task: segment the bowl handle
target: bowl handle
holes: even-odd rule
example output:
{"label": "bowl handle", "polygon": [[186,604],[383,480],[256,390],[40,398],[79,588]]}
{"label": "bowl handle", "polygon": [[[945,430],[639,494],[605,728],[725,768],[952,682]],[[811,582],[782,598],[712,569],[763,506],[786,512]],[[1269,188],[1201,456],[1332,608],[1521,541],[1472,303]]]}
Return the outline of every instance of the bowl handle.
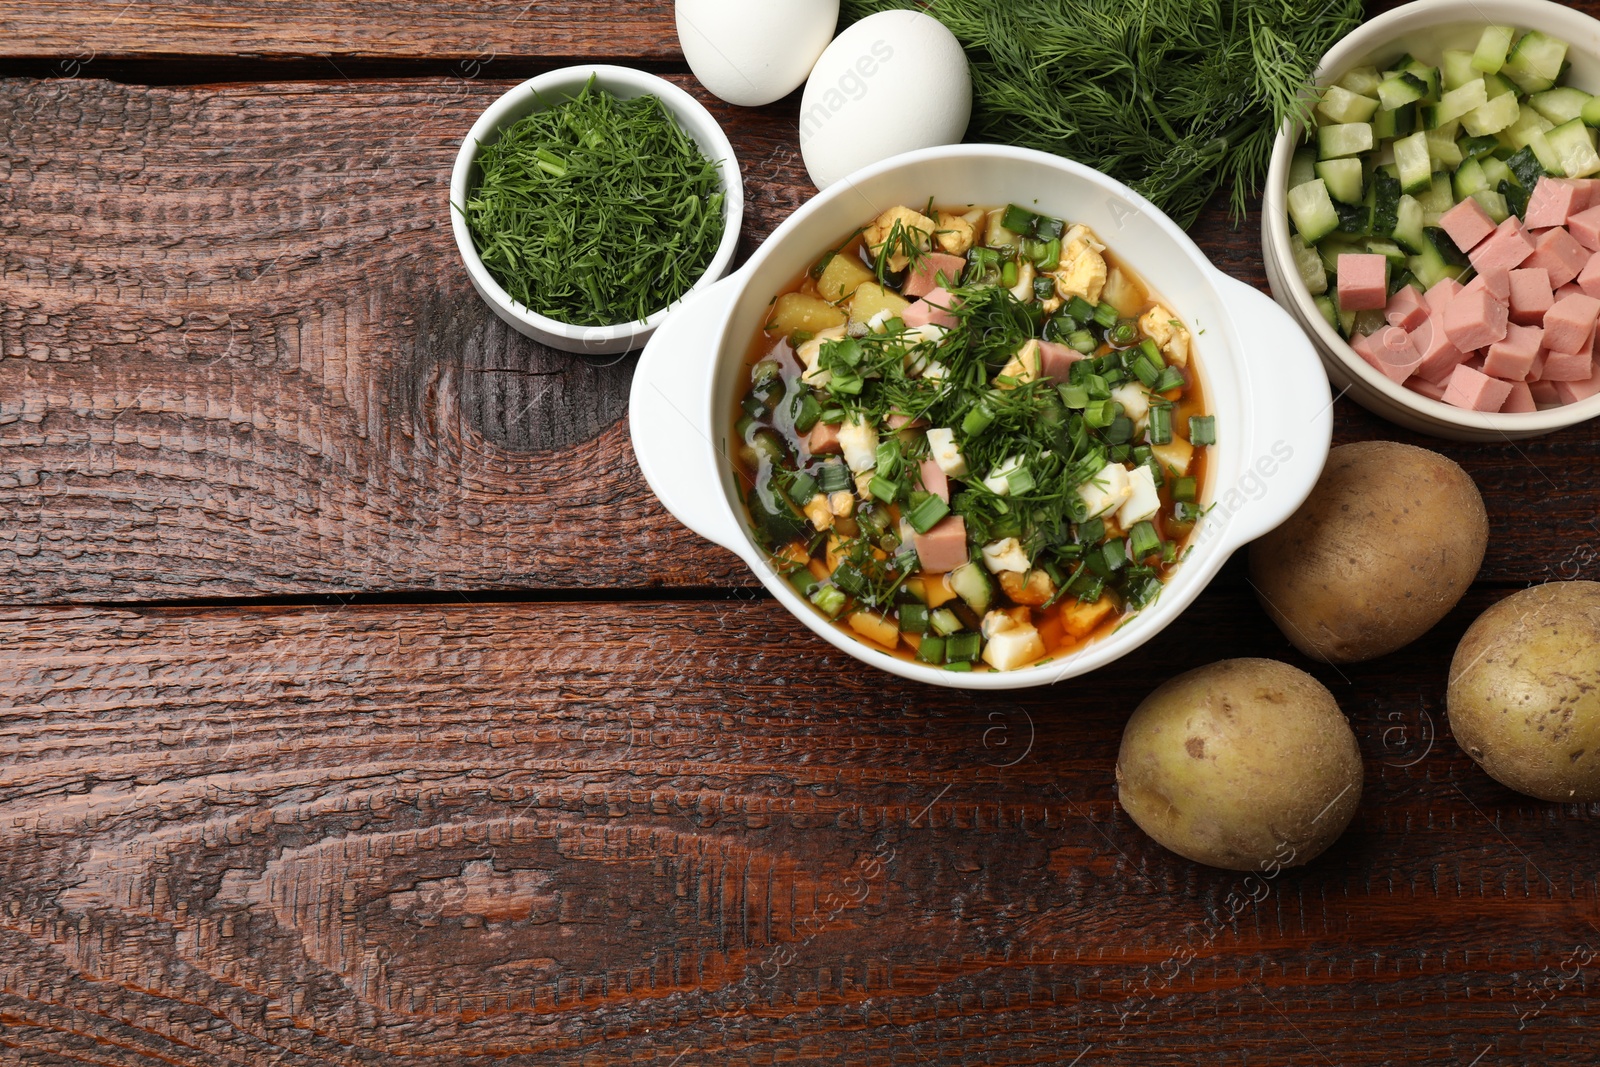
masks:
{"label": "bowl handle", "polygon": [[[1238,478],[1233,484],[1217,484],[1212,491],[1213,506],[1208,518],[1228,541],[1230,552],[1262,536],[1286,521],[1310,495],[1325,465],[1332,437],[1333,400],[1324,368],[1309,338],[1291,316],[1268,296],[1249,284],[1219,273],[1219,285],[1242,344],[1242,410],[1249,412],[1251,428]],[[1219,426],[1219,436],[1230,428]]]}
{"label": "bowl handle", "polygon": [[720,486],[718,455],[712,435],[718,433],[723,420],[712,418],[710,378],[717,353],[715,341],[740,286],[737,274],[688,297],[657,328],[639,358],[632,383],[629,406],[630,431],[636,459],[652,491],[671,514],[697,534],[744,557],[749,543],[730,511]]}

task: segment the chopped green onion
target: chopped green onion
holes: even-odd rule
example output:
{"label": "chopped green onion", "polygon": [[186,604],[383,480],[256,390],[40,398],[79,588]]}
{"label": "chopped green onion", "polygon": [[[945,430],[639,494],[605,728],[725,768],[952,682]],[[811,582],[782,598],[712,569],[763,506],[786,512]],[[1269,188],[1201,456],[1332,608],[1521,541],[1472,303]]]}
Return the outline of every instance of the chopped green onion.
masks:
{"label": "chopped green onion", "polygon": [[1160,378],[1152,388],[1153,392],[1164,394],[1176,389],[1183,389],[1185,382],[1182,372],[1176,367],[1168,366],[1162,370]]}
{"label": "chopped green onion", "polygon": [[844,373],[834,373],[827,383],[827,390],[836,395],[860,395],[864,384],[863,380],[859,375]]}
{"label": "chopped green onion", "polygon": [[1108,333],[1107,338],[1112,344],[1124,347],[1132,344],[1137,336],[1137,326],[1131,321],[1121,321]]}
{"label": "chopped green onion", "polygon": [[906,604],[899,608],[899,624],[901,632],[916,634],[924,634],[928,632],[929,626],[929,610],[923,604]]}
{"label": "chopped green onion", "polygon": [[950,636],[946,642],[945,655],[948,663],[972,663],[978,659],[981,651],[982,640],[981,635],[975,632],[966,632]]}
{"label": "chopped green onion", "polygon": [[1074,331],[1068,336],[1067,344],[1075,350],[1085,355],[1092,354],[1098,346],[1094,337],[1088,330],[1080,329]]}
{"label": "chopped green onion", "polygon": [[791,405],[795,430],[801,434],[808,434],[819,420],[822,412],[820,404],[808,389],[798,395]]}
{"label": "chopped green onion", "polygon": [[956,614],[949,609],[941,608],[931,612],[929,616],[930,624],[934,632],[942,636],[947,636],[959,632],[962,628],[962,623]]}
{"label": "chopped green onion", "polygon": [[868,487],[869,494],[885,503],[892,503],[899,494],[899,484],[875,473],[871,478]]}
{"label": "chopped green onion", "polygon": [[1201,515],[1201,511],[1196,504],[1180,501],[1174,504],[1174,522],[1181,524],[1191,524],[1197,521]]}
{"label": "chopped green onion", "polygon": [[1013,287],[1017,284],[1018,276],[1018,269],[1015,260],[1007,260],[1003,265],[1001,271],[1001,283],[1004,287],[1009,288]]}
{"label": "chopped green onion", "polygon": [[1025,237],[1034,235],[1036,227],[1040,220],[1039,216],[1033,212],[1014,204],[1009,204],[1002,215],[1001,225],[1007,230]]}
{"label": "chopped green onion", "polygon": [[832,580],[837,587],[854,596],[861,596],[869,589],[866,577],[856,565],[849,560],[842,560],[834,570],[832,574]]}
{"label": "chopped green onion", "polygon": [[918,534],[925,534],[946,517],[949,513],[949,506],[938,496],[930,493],[922,494],[912,493],[913,504],[905,516],[908,522]]}
{"label": "chopped green onion", "polygon": [[1069,302],[1066,309],[1069,314],[1082,324],[1095,319],[1097,307],[1081,297],[1075,295]]}
{"label": "chopped green onion", "polygon": [[1104,429],[1109,426],[1121,415],[1121,405],[1117,401],[1107,399],[1092,402],[1084,409],[1084,421],[1091,427],[1097,429]]}
{"label": "chopped green onion", "polygon": [[1098,542],[1104,537],[1105,531],[1104,519],[1094,518],[1080,524],[1078,532],[1080,542],[1087,544],[1093,544]]}
{"label": "chopped green onion", "polygon": [[1207,446],[1216,444],[1215,416],[1191,416],[1189,420],[1189,435],[1190,443],[1196,446]]}
{"label": "chopped green onion", "polygon": [[1110,398],[1110,385],[1104,377],[1098,374],[1090,373],[1086,375],[1084,383],[1092,400],[1105,400]]}
{"label": "chopped green onion", "polygon": [[[1118,446],[1126,446],[1132,438],[1134,430],[1133,422],[1125,415],[1118,415],[1105,429],[1104,436],[1109,443]],[[1132,451],[1130,446],[1126,459],[1113,450],[1113,457],[1121,462],[1126,462],[1131,456]]]}
{"label": "chopped green onion", "polygon": [[1160,550],[1162,542],[1152,523],[1142,520],[1130,530],[1129,543],[1130,555],[1136,560],[1140,560]]}
{"label": "chopped green onion", "polygon": [[807,568],[802,566],[794,569],[786,576],[792,587],[802,596],[809,597],[821,583]]}
{"label": "chopped green onion", "polygon": [[1154,388],[1161,376],[1160,370],[1155,366],[1141,353],[1132,362],[1129,368],[1140,382],[1148,388]]}
{"label": "chopped green onion", "polygon": [[831,493],[846,490],[852,487],[853,481],[846,467],[840,462],[828,462],[823,465],[818,473],[819,484],[823,492]]}
{"label": "chopped green onion", "polygon": [[1035,218],[1034,234],[1042,240],[1057,241],[1065,230],[1065,223],[1060,219],[1040,215]]}
{"label": "chopped green onion", "polygon": [[1064,404],[1069,408],[1076,410],[1081,410],[1087,407],[1089,403],[1088,389],[1081,385],[1064,385],[1057,388]]}
{"label": "chopped green onion", "polygon": [[1110,571],[1116,572],[1128,564],[1127,543],[1124,539],[1118,538],[1106,542],[1102,551],[1105,564]]}
{"label": "chopped green onion", "polygon": [[1165,368],[1165,363],[1158,347],[1152,339],[1147,337],[1140,343],[1139,348],[1145,357],[1157,368]]}
{"label": "chopped green onion", "polygon": [[747,414],[754,418],[759,418],[766,414],[768,410],[766,403],[756,395],[750,393],[741,402],[741,409]]}
{"label": "chopped green onion", "polygon": [[923,637],[919,644],[916,654],[916,659],[922,662],[937,665],[943,663],[946,640],[943,637]]}
{"label": "chopped green onion", "polygon": [[1169,405],[1161,404],[1154,404],[1149,407],[1147,430],[1148,438],[1152,444],[1163,445],[1171,443],[1172,439],[1172,410]]}
{"label": "chopped green onion", "polygon": [[1190,476],[1180,478],[1174,483],[1173,492],[1174,501],[1193,503],[1197,500],[1197,478]]}
{"label": "chopped green onion", "polygon": [[1033,281],[1033,294],[1035,299],[1042,302],[1050,299],[1055,294],[1055,282],[1050,277],[1038,277]]}
{"label": "chopped green onion", "polygon": [[1111,328],[1118,322],[1120,315],[1117,309],[1108,302],[1102,302],[1095,308],[1092,318],[1103,328]]}
{"label": "chopped green onion", "polygon": [[995,419],[995,414],[986,402],[980,402],[969,410],[964,417],[962,423],[962,435],[966,438],[971,438],[979,436],[992,425]]}
{"label": "chopped green onion", "polygon": [[824,585],[815,589],[809,596],[811,602],[831,618],[836,618],[843,609],[847,601],[846,595],[836,587]]}
{"label": "chopped green onion", "polygon": [[973,664],[968,661],[946,662],[944,669],[951,672],[963,673],[970,672],[973,668]]}
{"label": "chopped green onion", "polygon": [[1010,496],[1017,496],[1023,495],[1031,491],[1036,487],[1036,483],[1032,475],[1026,467],[1021,467],[1008,473],[1006,479]]}
{"label": "chopped green onion", "polygon": [[792,480],[788,490],[789,497],[797,504],[803,505],[809,502],[817,493],[818,483],[809,473],[802,471],[796,474]]}

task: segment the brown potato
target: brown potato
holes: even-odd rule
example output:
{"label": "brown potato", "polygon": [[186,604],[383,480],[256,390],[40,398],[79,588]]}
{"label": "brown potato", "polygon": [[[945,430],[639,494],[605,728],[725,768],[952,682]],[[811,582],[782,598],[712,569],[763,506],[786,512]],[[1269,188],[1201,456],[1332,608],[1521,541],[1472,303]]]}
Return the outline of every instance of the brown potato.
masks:
{"label": "brown potato", "polygon": [[1190,860],[1232,870],[1262,870],[1304,864],[1321,853],[1341,835],[1356,811],[1362,791],[1363,767],[1355,737],[1331,693],[1307,673],[1273,660],[1236,658],[1193,670],[1163,684],[1142,702],[1125,727],[1116,767],[1119,801],[1136,823],[1157,842]]}
{"label": "brown potato", "polygon": [[1393,652],[1423,635],[1451,610],[1475,578],[1487,548],[1488,521],[1481,495],[1469,475],[1450,459],[1425,449],[1392,442],[1367,442],[1336,447],[1310,497],[1286,523],[1250,545],[1249,573],[1261,604],[1291,643],[1308,656],[1329,663],[1355,663]]}
{"label": "brown potato", "polygon": [[1584,802],[1600,800],[1600,583],[1590,581],[1551,582],[1515,593],[1484,612],[1466,632],[1453,657],[1447,693],[1447,710],[1456,742],[1493,778],[1512,789],[1547,801]]}

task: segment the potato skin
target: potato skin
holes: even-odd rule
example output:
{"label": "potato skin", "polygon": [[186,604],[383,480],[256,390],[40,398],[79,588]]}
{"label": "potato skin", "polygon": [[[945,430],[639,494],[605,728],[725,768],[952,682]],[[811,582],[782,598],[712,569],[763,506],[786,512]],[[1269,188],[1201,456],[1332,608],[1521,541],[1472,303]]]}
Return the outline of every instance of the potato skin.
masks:
{"label": "potato skin", "polygon": [[1249,572],[1261,604],[1291,643],[1311,658],[1330,663],[1355,663],[1393,652],[1422,636],[1448,613],[1470,586],[1483,561],[1488,539],[1488,519],[1480,492],[1468,474],[1452,460],[1428,450],[1393,442],[1363,442],[1336,448],[1309,499],[1285,524],[1250,545]]}
{"label": "potato skin", "polygon": [[1119,800],[1136,823],[1159,844],[1193,861],[1232,870],[1258,870],[1304,864],[1319,855],[1341,835],[1356,811],[1362,791],[1363,767],[1355,737],[1331,693],[1313,677],[1289,665],[1266,659],[1231,659],[1190,671],[1163,684],[1140,704],[1125,727],[1116,767]]}
{"label": "potato skin", "polygon": [[1447,695],[1447,712],[1457,744],[1493,778],[1514,790],[1546,801],[1585,802],[1600,800],[1600,583],[1589,581],[1554,582],[1522,590],[1488,609],[1468,628],[1453,657]]}

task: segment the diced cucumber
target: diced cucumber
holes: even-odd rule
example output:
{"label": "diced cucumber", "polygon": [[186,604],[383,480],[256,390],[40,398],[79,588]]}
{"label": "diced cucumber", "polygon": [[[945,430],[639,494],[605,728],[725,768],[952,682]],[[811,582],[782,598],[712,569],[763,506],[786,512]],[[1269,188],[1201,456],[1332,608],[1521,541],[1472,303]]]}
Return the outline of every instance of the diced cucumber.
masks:
{"label": "diced cucumber", "polygon": [[1388,76],[1378,87],[1377,93],[1383,108],[1391,110],[1421,101],[1428,94],[1428,86],[1420,77],[1407,73],[1396,73]]}
{"label": "diced cucumber", "polygon": [[1405,267],[1407,256],[1400,246],[1392,241],[1377,238],[1373,238],[1366,241],[1365,249],[1366,253],[1383,255],[1390,263],[1390,276],[1394,277]]}
{"label": "diced cucumber", "polygon": [[1291,235],[1289,243],[1299,276],[1309,292],[1315,295],[1325,293],[1328,288],[1327,272],[1316,250],[1308,246],[1296,235]]}
{"label": "diced cucumber", "polygon": [[1480,191],[1492,188],[1484,174],[1481,163],[1475,158],[1463,162],[1454,173],[1452,181],[1454,194],[1458,202]]}
{"label": "diced cucumber", "polygon": [[1541,92],[1552,88],[1562,69],[1568,48],[1567,43],[1532,29],[1524,35],[1512,49],[1501,71],[1527,93]]}
{"label": "diced cucumber", "polygon": [[1368,195],[1371,202],[1371,232],[1376,235],[1392,235],[1398,223],[1398,212],[1401,195],[1398,179],[1383,171],[1375,171],[1372,176]]}
{"label": "diced cucumber", "polygon": [[1297,149],[1292,158],[1287,181],[1287,187],[1292,189],[1316,179],[1315,166],[1317,158],[1315,149],[1308,145]]}
{"label": "diced cucumber", "polygon": [[1519,90],[1512,82],[1501,74],[1485,74],[1484,79],[1490,100],[1506,94],[1519,95]]}
{"label": "diced cucumber", "polygon": [[1339,85],[1327,87],[1316,110],[1332,123],[1345,124],[1367,122],[1378,109],[1380,103],[1377,99],[1357,94]]}
{"label": "diced cucumber", "polygon": [[1519,121],[1522,109],[1515,93],[1493,97],[1488,102],[1462,117],[1462,126],[1474,137],[1494,134],[1509,128]]}
{"label": "diced cucumber", "polygon": [[1364,169],[1361,160],[1356,158],[1343,158],[1315,163],[1316,177],[1322,179],[1330,196],[1334,199],[1349,204],[1357,204],[1362,201],[1364,192]]}
{"label": "diced cucumber", "polygon": [[1432,178],[1432,168],[1426,132],[1419,132],[1394,141],[1395,161],[1403,193],[1416,193],[1431,186]]}
{"label": "diced cucumber", "polygon": [[1534,133],[1545,132],[1554,128],[1554,124],[1529,106],[1520,109],[1519,119],[1513,125],[1502,131],[1501,136],[1513,149],[1519,150],[1527,146]]}
{"label": "diced cucumber", "polygon": [[1513,26],[1486,26],[1481,36],[1471,60],[1473,68],[1484,73],[1496,73],[1503,67],[1517,32]]}
{"label": "diced cucumber", "polygon": [[1340,329],[1340,324],[1338,312],[1332,299],[1324,294],[1314,297],[1314,304],[1330,326],[1336,330]]}
{"label": "diced cucumber", "polygon": [[1537,111],[1556,125],[1560,125],[1582,116],[1584,108],[1593,98],[1591,95],[1571,87],[1560,87],[1534,94],[1529,98],[1528,103]]}
{"label": "diced cucumber", "polygon": [[1500,147],[1498,139],[1490,135],[1476,136],[1469,135],[1461,138],[1458,142],[1458,146],[1462,151],[1464,159],[1479,159],[1490,155]]}
{"label": "diced cucumber", "polygon": [[1600,97],[1595,97],[1585,105],[1581,117],[1586,124],[1595,127],[1600,127]]}
{"label": "diced cucumber", "polygon": [[[1600,170],[1600,153],[1596,153],[1596,132],[1584,124],[1581,118],[1575,118],[1551,130],[1545,138],[1556,159],[1558,166],[1545,168],[1570,178],[1584,178]],[[1530,144],[1538,155],[1537,144]]]}
{"label": "diced cucumber", "polygon": [[1545,133],[1534,131],[1529,134],[1527,146],[1546,172],[1554,177],[1567,176],[1564,169],[1562,154],[1549,141]]}
{"label": "diced cucumber", "polygon": [[1376,66],[1364,66],[1355,68],[1348,72],[1336,82],[1337,85],[1356,94],[1370,97],[1375,95],[1382,78]]}
{"label": "diced cucumber", "polygon": [[1442,84],[1443,89],[1448,92],[1474,80],[1481,80],[1482,72],[1475,69],[1473,65],[1474,53],[1458,50],[1444,50],[1440,64]]}
{"label": "diced cucumber", "polygon": [[1356,313],[1350,328],[1353,335],[1357,333],[1369,336],[1382,333],[1387,326],[1386,315],[1382,309],[1365,309]]}
{"label": "diced cucumber", "polygon": [[1498,189],[1501,181],[1516,181],[1511,171],[1504,161],[1492,156],[1484,156],[1479,161],[1488,187]]}
{"label": "diced cucumber", "polygon": [[966,603],[969,608],[980,616],[986,613],[992,601],[994,592],[993,586],[981,565],[969,562],[959,566],[949,572],[946,579],[951,589]]}
{"label": "diced cucumber", "polygon": [[1497,185],[1497,190],[1506,201],[1509,212],[1521,218],[1525,218],[1530,194],[1521,186],[1510,180],[1503,180]]}
{"label": "diced cucumber", "polygon": [[1371,124],[1363,122],[1322,126],[1318,131],[1319,159],[1325,160],[1352,156],[1372,150],[1375,143]]}
{"label": "diced cucumber", "polygon": [[1425,92],[1421,100],[1426,101],[1437,102],[1440,96],[1440,73],[1438,69],[1413,58],[1402,69],[1407,73],[1419,79],[1424,85]]}
{"label": "diced cucumber", "polygon": [[1408,260],[1408,268],[1416,278],[1419,285],[1425,290],[1429,289],[1445,278],[1458,278],[1465,273],[1465,268],[1449,264],[1431,243],[1425,241],[1425,247],[1422,252]]}
{"label": "diced cucumber", "polygon": [[1497,225],[1507,219],[1511,214],[1506,197],[1496,191],[1488,189],[1484,189],[1472,192],[1471,197],[1479,203],[1490,217]]}
{"label": "diced cucumber", "polygon": [[1442,168],[1450,169],[1460,165],[1464,157],[1455,139],[1459,130],[1459,123],[1451,122],[1445,126],[1426,132],[1429,153],[1435,169]]}
{"label": "diced cucumber", "polygon": [[1338,231],[1342,233],[1354,235],[1366,235],[1371,233],[1371,205],[1367,203],[1352,205],[1335,200],[1333,204],[1339,219]]}
{"label": "diced cucumber", "polygon": [[1290,189],[1287,200],[1288,210],[1297,231],[1307,244],[1315,244],[1338,228],[1340,219],[1324,182],[1320,178]]}
{"label": "diced cucumber", "polygon": [[1391,234],[1396,242],[1414,254],[1420,254],[1427,244],[1424,232],[1424,209],[1417,199],[1408,195],[1402,195],[1399,199],[1397,210],[1397,221]]}
{"label": "diced cucumber", "polygon": [[1433,175],[1429,189],[1418,194],[1417,198],[1423,208],[1425,217],[1441,215],[1451,209],[1456,204],[1449,176],[1442,171]]}
{"label": "diced cucumber", "polygon": [[1417,108],[1413,105],[1404,105],[1398,108],[1380,110],[1372,118],[1375,139],[1381,142],[1397,137],[1410,135],[1417,129]]}
{"label": "diced cucumber", "polygon": [[1447,232],[1440,227],[1427,227],[1424,232],[1427,239],[1439,253],[1447,264],[1464,268],[1470,266],[1470,260],[1465,251],[1459,248]]}
{"label": "diced cucumber", "polygon": [[1456,121],[1469,112],[1488,102],[1487,87],[1480,76],[1474,76],[1471,80],[1445,93],[1434,111],[1433,128]]}

